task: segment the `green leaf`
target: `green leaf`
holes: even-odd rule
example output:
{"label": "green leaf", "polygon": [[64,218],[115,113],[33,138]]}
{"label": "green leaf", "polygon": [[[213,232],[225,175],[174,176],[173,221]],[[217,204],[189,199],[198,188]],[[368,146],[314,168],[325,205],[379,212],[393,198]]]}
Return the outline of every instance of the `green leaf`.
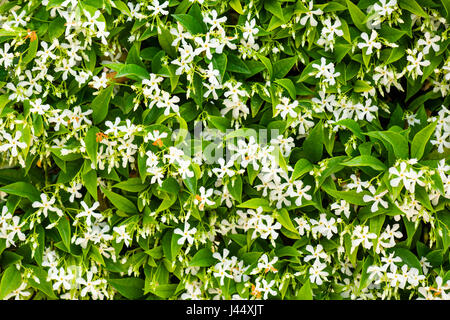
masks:
{"label": "green leaf", "polygon": [[117,73],[115,77],[115,78],[126,77],[133,80],[139,81],[150,78],[150,75],[148,71],[144,68],[138,65],[134,64],[125,64]]}
{"label": "green leaf", "polygon": [[227,57],[228,60],[226,70],[232,72],[238,73],[249,74],[251,73],[250,69],[247,66],[242,60],[236,56],[230,53]]}
{"label": "green leaf", "polygon": [[414,0],[399,0],[398,3],[400,8],[408,11],[416,15],[424,18],[428,18],[428,16],[427,14],[418,3]]}
{"label": "green leaf", "polygon": [[328,2],[323,9],[324,12],[328,12],[341,11],[345,10],[348,8],[346,6],[337,2]]}
{"label": "green leaf", "polygon": [[289,57],[291,58],[287,58],[276,61],[273,65],[274,78],[276,79],[280,79],[285,77],[296,63],[298,58],[294,57]]}
{"label": "green leaf", "polygon": [[279,79],[275,80],[275,82],[287,90],[289,94],[292,99],[296,99],[296,89],[293,83],[290,79],[284,78],[286,79]]}
{"label": "green leaf", "polygon": [[313,293],[311,288],[311,284],[309,280],[309,278],[307,278],[305,282],[299,291],[297,297],[300,300],[313,300]]}
{"label": "green leaf", "polygon": [[10,102],[9,95],[7,94],[5,94],[0,96],[0,115],[2,114],[4,107]]}
{"label": "green leaf", "polygon": [[229,3],[232,8],[238,13],[243,16],[244,12],[241,5],[240,0],[230,0]]}
{"label": "green leaf", "polygon": [[230,0],[230,8],[231,6],[234,10],[235,11],[240,14],[244,14],[244,11],[242,9],[241,2],[238,0]]}
{"label": "green leaf", "polygon": [[343,19],[341,19],[341,25],[342,23],[341,29],[343,32],[343,38],[350,44],[352,44],[352,41],[349,29],[347,22]]}
{"label": "green leaf", "polygon": [[96,167],[97,163],[97,147],[98,149],[97,133],[101,131],[96,127],[93,127],[89,128],[88,132],[87,132],[84,140],[86,148],[86,152],[88,153],[89,158]]}
{"label": "green leaf", "polygon": [[354,204],[362,206],[366,205],[366,203],[363,199],[363,194],[361,193],[357,193],[357,192],[353,190],[347,191],[339,191],[332,187],[332,182],[328,182],[326,181],[331,181],[329,177],[321,186],[323,190],[337,200],[342,199],[352,204]]}
{"label": "green leaf", "polygon": [[159,297],[163,299],[167,299],[171,297],[175,292],[177,287],[178,287],[178,284],[158,284],[155,289],[151,291],[153,293]]}
{"label": "green leaf", "polygon": [[281,4],[279,1],[275,0],[268,0],[264,1],[264,8],[275,16],[282,21],[284,21],[284,17],[282,7],[281,9]]}
{"label": "green leaf", "polygon": [[194,17],[188,14],[172,14],[172,17],[176,20],[188,31],[193,35],[199,34],[203,33],[203,29],[201,23]]}
{"label": "green leaf", "polygon": [[48,35],[51,42],[54,39],[59,38],[64,32],[66,28],[65,26],[66,20],[60,16],[57,16],[55,19],[50,22],[48,30]]}
{"label": "green leaf", "polygon": [[303,143],[303,148],[305,152],[306,158],[310,161],[314,163],[319,161],[322,157],[323,151],[323,143],[324,139],[323,132],[322,121],[321,121],[315,125]]}
{"label": "green leaf", "polygon": [[168,193],[177,196],[180,188],[180,187],[178,183],[174,178],[170,177],[163,181],[163,182],[160,188],[158,185],[158,189],[159,189]]}
{"label": "green leaf", "polygon": [[105,195],[112,204],[118,209],[126,213],[135,214],[139,213],[136,207],[133,202],[132,202],[126,198],[125,197],[101,187],[102,190]]}
{"label": "green leaf", "polygon": [[399,159],[409,159],[409,149],[408,142],[404,136],[397,132],[391,131],[373,131],[365,134],[382,140],[385,145],[389,144],[392,148],[396,157]]}
{"label": "green leaf", "polygon": [[434,132],[437,124],[436,122],[433,122],[421,130],[415,135],[411,144],[411,158],[416,158],[414,159],[420,160],[422,157],[424,153],[425,148],[430,138]]}
{"label": "green leaf", "polygon": [[256,209],[260,207],[262,207],[264,211],[270,211],[274,210],[270,207],[269,202],[268,200],[261,198],[253,198],[251,199],[246,201],[236,206],[239,208],[243,208]]}
{"label": "green leaf", "polygon": [[0,191],[2,191],[8,194],[16,195],[21,197],[26,198],[32,201],[40,201],[40,193],[36,188],[35,186],[27,182],[24,182],[20,181],[5,186],[0,188]]}
{"label": "green leaf", "polygon": [[450,0],[441,0],[442,3],[445,9],[446,13],[447,21],[449,20],[450,14]]}
{"label": "green leaf", "polygon": [[51,282],[47,282],[48,272],[41,268],[33,265],[26,265],[26,268],[31,269],[33,273],[33,275],[37,277],[39,281],[38,283],[34,278],[35,277],[31,277],[27,280],[31,287],[41,291],[42,292],[52,299],[57,299],[57,298],[52,288]]}
{"label": "green leaf", "polygon": [[282,168],[287,174],[288,172],[288,170],[286,161],[281,151],[278,146],[275,146],[273,153],[275,153],[275,158],[276,162],[280,168]]}
{"label": "green leaf", "polygon": [[306,159],[302,158],[303,159],[298,160],[294,167],[294,170],[292,174],[292,180],[296,180],[303,175],[308,172],[312,170],[313,168],[312,164]]}
{"label": "green leaf", "polygon": [[387,60],[386,59],[386,64],[390,64],[402,58],[405,54],[405,48],[404,48],[401,46],[391,49],[390,54]]}
{"label": "green leaf", "polygon": [[114,7],[118,9],[121,12],[126,14],[127,16],[132,17],[131,13],[127,5],[123,2],[119,0],[114,0],[112,3]]}
{"label": "green leaf", "polygon": [[280,223],[280,224],[288,230],[294,233],[298,233],[297,229],[294,226],[287,210],[284,208],[277,212],[276,218]]}
{"label": "green leaf", "polygon": [[355,26],[362,32],[367,31],[367,28],[365,24],[367,20],[367,18],[365,14],[358,8],[358,6],[353,3],[349,0],[346,0],[347,6],[350,13],[350,15]]}
{"label": "green leaf", "polygon": [[103,121],[106,117],[108,113],[109,104],[113,91],[113,85],[111,85],[101,91],[100,92],[94,99],[91,104],[91,108],[93,111],[92,115],[94,122],[94,124],[97,124]]}
{"label": "green leaf", "polygon": [[125,66],[128,65],[137,65],[145,69],[145,65],[142,61],[140,55],[140,42],[134,42],[133,46],[131,48],[128,53],[127,58],[126,56]]}
{"label": "green leaf", "polygon": [[271,79],[273,75],[273,67],[271,61],[266,57],[258,53],[257,52],[257,56],[261,61],[264,65],[268,71],[269,75],[270,80]]}
{"label": "green leaf", "polygon": [[366,81],[358,80],[355,83],[353,88],[354,92],[367,92],[373,89],[373,87],[369,85]]}
{"label": "green leaf", "polygon": [[93,198],[97,201],[98,200],[97,183],[98,183],[97,178],[97,174],[96,170],[90,170],[87,172],[83,173],[82,177],[84,184],[84,185]]}
{"label": "green leaf", "polygon": [[135,300],[141,298],[144,294],[143,287],[144,289],[144,280],[139,278],[130,277],[126,278],[111,279],[107,280],[110,285],[120,293],[124,297],[131,300]]}
{"label": "green leaf", "polygon": [[234,179],[230,179],[229,183],[227,183],[227,188],[230,193],[234,199],[238,201],[239,203],[242,202],[242,194],[243,184],[241,176],[237,175]]}
{"label": "green leaf", "polygon": [[275,251],[275,255],[279,257],[288,256],[294,257],[299,256],[301,256],[301,252],[295,248],[291,246],[282,246],[284,247],[276,248]]}
{"label": "green leaf", "polygon": [[443,250],[435,250],[431,252],[429,252],[426,256],[427,260],[430,262],[433,267],[438,267],[442,265],[443,261]]}
{"label": "green leaf", "polygon": [[140,192],[144,190],[148,185],[142,183],[141,179],[139,178],[131,178],[125,181],[122,181],[114,185],[113,184],[113,188],[119,188],[119,189],[131,192]]}
{"label": "green leaf", "polygon": [[56,227],[66,248],[70,251],[71,245],[71,228],[69,220],[66,216],[62,216],[64,217],[60,218],[58,223]]}
{"label": "green leaf", "polygon": [[219,80],[222,84],[224,82],[224,78],[227,65],[227,56],[224,54],[219,54],[221,55],[215,54],[214,54],[212,62],[213,64],[214,69],[218,70],[220,75]]}
{"label": "green leaf", "polygon": [[194,256],[189,263],[189,266],[194,267],[207,267],[211,266],[216,262],[216,258],[213,258],[211,250],[207,248],[203,248],[198,251]]}
{"label": "green leaf", "polygon": [[173,37],[170,33],[170,32],[169,28],[161,28],[161,32],[159,33],[158,34],[158,41],[161,47],[170,57],[174,58],[177,56],[177,52],[175,47],[173,45],[172,47]]}
{"label": "green leaf", "polygon": [[171,232],[166,232],[162,238],[162,247],[164,255],[171,262],[175,260],[178,253],[182,246],[177,243],[177,242],[180,237],[180,236],[170,231]]}
{"label": "green leaf", "polygon": [[386,170],[386,165],[375,157],[368,155],[363,155],[355,157],[348,161],[342,162],[342,165],[355,167],[366,166],[367,166],[379,171],[383,171]]}
{"label": "green leaf", "polygon": [[367,271],[370,266],[373,265],[373,258],[369,255],[364,259],[364,263],[362,268],[361,277],[360,281],[359,290],[362,290],[367,287],[370,283],[371,282],[370,277],[370,273]]}
{"label": "green leaf", "polygon": [[27,65],[36,55],[39,42],[37,37],[36,35],[36,39],[33,41],[32,42],[30,38],[30,43],[28,49],[27,54],[23,57],[22,62],[24,65]]}
{"label": "green leaf", "polygon": [[9,294],[15,290],[19,288],[22,282],[21,274],[14,265],[10,265],[4,272],[0,282],[0,300],[2,300]]}
{"label": "green leaf", "polygon": [[362,141],[365,141],[365,138],[361,129],[359,125],[355,120],[351,119],[343,119],[335,123],[338,125],[343,126],[350,130],[356,137]]}
{"label": "green leaf", "polygon": [[208,116],[208,121],[216,128],[225,133],[231,126],[231,122],[228,118],[221,116],[223,117],[215,116]]}
{"label": "green leaf", "polygon": [[385,215],[379,215],[370,219],[369,224],[370,232],[374,233],[378,236],[379,236],[383,225],[386,217]]}

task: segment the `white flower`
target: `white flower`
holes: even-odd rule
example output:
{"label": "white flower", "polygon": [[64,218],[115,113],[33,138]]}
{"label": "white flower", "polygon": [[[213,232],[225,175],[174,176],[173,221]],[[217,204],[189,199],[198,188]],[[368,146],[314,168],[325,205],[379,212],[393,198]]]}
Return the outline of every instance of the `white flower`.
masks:
{"label": "white flower", "polygon": [[325,58],[321,56],[321,64],[319,65],[315,63],[311,66],[319,71],[315,73],[315,78],[325,77],[324,82],[325,83],[329,83],[327,84],[333,85],[336,83],[335,78],[339,76],[341,72],[335,72],[335,67],[333,63],[334,62],[331,62],[327,64]]}
{"label": "white flower", "polygon": [[8,133],[3,133],[3,138],[7,140],[7,143],[2,144],[0,147],[0,151],[2,152],[10,150],[12,157],[17,157],[18,155],[18,148],[23,149],[27,148],[27,144],[24,142],[19,141],[22,136],[22,132],[20,131],[16,131],[14,138]]}
{"label": "white flower", "polygon": [[6,246],[8,247],[11,245],[15,245],[14,241],[13,240],[16,234],[20,241],[25,241],[26,237],[24,233],[22,232],[21,228],[24,226],[25,222],[20,223],[20,217],[18,216],[13,216],[11,220],[12,220],[12,224],[7,224],[6,229],[8,232],[6,238]]}
{"label": "white flower", "polygon": [[101,76],[102,77],[94,76],[93,76],[92,80],[89,84],[93,86],[94,88],[98,90],[102,88],[106,88],[108,83],[108,80],[106,72],[103,72]]}
{"label": "white flower", "polygon": [[40,114],[38,115],[43,115],[50,109],[50,105],[46,104],[42,104],[42,99],[40,98],[37,99],[33,101],[30,101],[30,103],[32,107],[30,110],[30,112]]}
{"label": "white flower", "polygon": [[77,284],[84,286],[80,293],[81,297],[86,297],[87,293],[91,293],[92,297],[92,299],[96,300],[103,295],[98,288],[95,288],[100,285],[101,285],[102,281],[103,280],[99,279],[93,280],[93,275],[95,274],[91,271],[87,271],[86,274],[86,279],[85,279],[81,277],[76,280]]}
{"label": "white flower", "polygon": [[311,186],[307,185],[306,184],[304,188],[302,188],[303,184],[304,183],[300,180],[296,181],[294,181],[295,189],[290,195],[293,197],[297,197],[295,203],[297,206],[301,206],[302,204],[302,200],[303,198],[309,201],[312,199],[312,196],[306,193],[308,191],[311,189]]}
{"label": "white flower", "polygon": [[408,283],[415,287],[416,287],[420,284],[418,283],[421,282],[425,279],[425,276],[419,274],[419,270],[415,268],[411,268],[408,273]]}
{"label": "white flower", "polygon": [[222,179],[225,175],[229,177],[235,176],[234,175],[235,173],[236,172],[230,169],[234,164],[231,160],[227,163],[224,162],[226,161],[222,158],[219,158],[217,161],[220,166],[220,168],[213,168],[212,171],[216,174],[219,179]]}
{"label": "white flower", "polygon": [[274,290],[272,288],[275,284],[275,280],[272,280],[269,282],[268,283],[266,279],[263,279],[260,284],[259,280],[258,282],[257,280],[255,290],[259,292],[264,293],[263,299],[267,299],[268,298],[268,294],[275,295],[278,293]]}
{"label": "white flower", "polygon": [[289,103],[289,98],[285,97],[281,97],[281,103],[277,105],[276,106],[277,113],[280,113],[281,117],[285,120],[288,113],[290,117],[295,118],[297,115],[297,111],[296,113],[295,109],[298,105],[298,101],[296,101],[296,100],[291,103]]}
{"label": "white flower", "polygon": [[343,36],[343,31],[339,29],[337,29],[341,26],[341,22],[338,17],[332,26],[331,21],[331,20],[332,19],[328,18],[323,21],[324,28],[322,30],[322,34],[327,37],[328,40],[333,40],[335,35],[339,36]]}
{"label": "white flower", "polygon": [[310,25],[313,27],[317,26],[317,20],[315,20],[314,15],[322,15],[323,13],[324,12],[320,9],[313,10],[314,3],[312,2],[314,1],[310,1],[309,4],[308,12],[305,13],[306,15],[300,19],[300,23],[301,25],[305,25],[309,19],[310,23]]}
{"label": "white flower", "polygon": [[210,60],[212,60],[212,54],[211,49],[218,48],[219,44],[218,40],[214,38],[210,39],[210,34],[208,33],[205,38],[204,41],[202,37],[195,37],[194,40],[197,44],[199,47],[195,49],[194,54],[197,55],[202,54],[200,53],[205,52],[206,57]]}
{"label": "white flower", "polygon": [[244,40],[249,40],[250,42],[254,42],[254,35],[256,35],[259,31],[258,27],[256,27],[256,20],[254,19],[253,18],[250,22],[248,21],[245,22],[243,29],[244,30],[243,35]]}
{"label": "white flower", "polygon": [[49,201],[46,194],[45,193],[41,193],[40,198],[41,198],[41,202],[37,201],[32,202],[32,207],[35,208],[39,208],[38,212],[42,212],[46,218],[48,214],[48,211],[52,211],[58,213],[61,217],[63,213],[62,213],[61,209],[54,207],[53,205],[57,199],[53,196]]}
{"label": "white flower", "polygon": [[327,280],[328,272],[322,270],[325,269],[327,265],[317,260],[316,260],[313,265],[309,268],[309,274],[310,274],[309,278],[311,282],[312,283],[316,283],[317,285],[321,285],[325,279],[326,282]]}
{"label": "white flower", "polygon": [[174,230],[174,234],[177,234],[181,236],[178,240],[177,243],[180,245],[184,244],[186,240],[187,240],[189,244],[192,244],[194,240],[194,236],[197,232],[197,230],[194,226],[191,230],[190,228],[190,224],[186,221],[184,226],[184,230],[179,229],[181,228],[177,228]]}
{"label": "white flower", "polygon": [[130,241],[132,241],[132,239],[128,232],[126,230],[126,226],[124,225],[120,225],[122,226],[117,226],[113,228],[113,231],[117,234],[116,239],[116,243],[120,243],[121,241],[125,241],[124,242],[127,247],[130,245]]}
{"label": "white flower", "polygon": [[395,167],[393,167],[389,168],[389,170],[390,175],[398,176],[394,178],[391,178],[390,183],[391,186],[396,187],[398,186],[400,182],[403,182],[403,185],[409,190],[410,180],[408,179],[408,175],[406,169],[406,162],[401,162],[400,165],[400,170],[399,170]]}
{"label": "white flower", "polygon": [[[276,256],[269,262],[267,254],[264,254],[259,258],[256,271],[262,270],[266,273],[270,271],[271,271],[277,274],[278,270],[274,268],[274,264],[278,261],[278,257]],[[256,274],[258,272],[252,272],[252,274]]]}
{"label": "white flower", "polygon": [[92,218],[96,219],[97,220],[101,220],[103,217],[103,215],[94,211],[96,209],[100,206],[100,204],[97,200],[89,209],[89,206],[83,201],[81,201],[81,204],[84,209],[84,210],[76,215],[77,218],[84,217],[86,217],[86,222],[88,226],[92,225],[93,223]]}
{"label": "white flower", "polygon": [[306,251],[310,252],[310,255],[305,256],[304,258],[304,262],[307,262],[315,258],[314,263],[319,262],[320,264],[320,259],[322,259],[327,260],[328,256],[328,254],[323,250],[323,246],[319,244],[318,244],[314,250],[314,247],[311,245],[307,245],[306,247]]}
{"label": "white flower", "polygon": [[432,63],[428,60],[423,60],[422,62],[423,57],[423,53],[421,52],[417,52],[417,49],[413,49],[415,50],[409,52],[409,53],[406,60],[410,62],[406,67],[407,71],[412,75],[414,79],[418,76],[416,75],[422,75],[423,73],[421,69],[421,67],[425,67],[430,65]]}
{"label": "white flower", "polygon": [[169,1],[166,1],[160,5],[158,0],[153,0],[151,4],[147,6],[148,10],[153,11],[152,15],[154,16],[163,15],[168,15],[169,12],[167,10],[163,10],[168,7],[169,3]]}
{"label": "white flower", "polygon": [[178,172],[180,175],[182,179],[192,178],[194,176],[194,172],[189,169],[190,164],[191,165],[190,161],[186,161],[182,160],[180,161],[178,161],[179,166],[178,168]]}
{"label": "white flower", "polygon": [[197,207],[198,205],[199,210],[203,211],[205,207],[205,205],[214,205],[215,202],[208,199],[211,197],[213,193],[213,189],[204,190],[206,189],[202,186],[199,189],[200,195],[195,195],[194,199],[194,203]]}
{"label": "white flower", "polygon": [[227,17],[226,16],[219,18],[217,18],[218,15],[216,10],[214,8],[210,13],[204,16],[203,20],[205,24],[207,24],[211,25],[210,31],[217,30],[215,29],[219,30],[223,28],[222,27],[221,24],[226,22],[227,21]]}
{"label": "white flower", "polygon": [[373,112],[374,113],[378,111],[378,107],[374,105],[372,105],[372,101],[370,98],[366,100],[365,106],[360,105],[360,108],[357,109],[356,112],[359,120],[363,120],[365,117],[367,121],[371,122],[376,117],[371,113]]}
{"label": "white flower", "polygon": [[381,262],[384,262],[383,269],[385,272],[389,267],[392,273],[393,272],[396,270],[397,270],[397,266],[395,263],[403,262],[401,261],[403,260],[399,257],[394,257],[394,253],[392,253],[388,255],[390,256],[384,256],[381,258]]}
{"label": "white flower", "polygon": [[380,0],[380,4],[376,3],[373,7],[374,10],[381,16],[388,16],[392,14],[392,13],[395,9],[397,5],[397,0],[390,0],[387,4],[386,1],[388,0]]}
{"label": "white flower", "polygon": [[375,212],[378,211],[378,204],[381,204],[384,208],[388,208],[388,202],[385,201],[381,198],[389,191],[387,190],[375,195],[376,190],[372,185],[370,188],[369,186],[369,190],[373,195],[374,196],[367,195],[363,195],[365,196],[363,198],[364,202],[369,202],[373,201],[373,203],[371,207],[371,212]]}
{"label": "white flower", "polygon": [[330,208],[336,211],[334,211],[336,215],[340,215],[342,212],[348,218],[349,218],[350,212],[350,204],[344,200],[340,200],[340,202],[336,202],[332,204],[331,204]]}
{"label": "white flower", "polygon": [[369,240],[377,238],[376,234],[373,233],[369,233],[369,227],[367,226],[363,226],[359,225],[354,229],[352,237],[354,238],[352,241],[352,247],[351,251],[353,252],[355,248],[362,244],[364,248],[368,249],[372,248],[373,243]]}
{"label": "white flower", "polygon": [[437,43],[442,39],[439,35],[435,35],[434,37],[428,32],[426,32],[424,36],[425,36],[425,39],[419,39],[417,43],[419,47],[420,46],[424,46],[423,48],[423,52],[426,56],[429,53],[429,49],[432,48],[435,52],[439,52],[440,47]]}
{"label": "white flower", "polygon": [[179,107],[177,103],[180,101],[179,97],[175,95],[171,97],[169,93],[165,91],[162,91],[162,99],[161,101],[157,103],[157,107],[160,108],[164,108],[164,115],[168,116],[170,113],[172,109],[174,113],[179,113]]}
{"label": "white flower", "polygon": [[297,217],[293,219],[297,224],[298,225],[297,228],[299,232],[299,233],[302,237],[305,233],[305,229],[307,231],[310,231],[311,227],[307,221],[307,220],[302,217]]}
{"label": "white flower", "polygon": [[98,21],[97,21],[100,16],[101,12],[98,10],[95,11],[93,16],[91,16],[89,12],[85,10],[83,10],[84,12],[85,18],[86,16],[87,21],[82,24],[82,27],[86,28],[86,27],[91,29],[91,30],[95,32],[95,26],[97,25]]}
{"label": "white flower", "polygon": [[411,115],[407,115],[406,118],[407,121],[409,126],[414,126],[415,124],[419,124],[421,123],[420,119],[417,119],[415,114],[409,114]]}
{"label": "white flower", "polygon": [[437,146],[439,148],[437,149],[439,153],[443,153],[444,152],[444,148],[450,148],[450,141],[448,141],[448,139],[450,136],[450,132],[445,132],[444,134],[438,133],[440,132],[435,132],[435,139],[431,139],[430,142],[430,143]]}
{"label": "white flower", "polygon": [[391,229],[391,225],[387,225],[385,230],[380,236],[381,239],[389,240],[390,246],[394,246],[395,244],[395,238],[400,238],[403,236],[402,232],[398,231],[399,227],[399,224],[394,224]]}
{"label": "white flower", "polygon": [[377,49],[381,49],[381,43],[375,41],[378,35],[376,31],[372,29],[372,32],[370,38],[369,37],[367,33],[363,32],[360,37],[365,41],[357,44],[358,48],[363,49],[363,48],[367,48],[365,54],[367,55],[371,55],[372,53],[373,48]]}
{"label": "white flower", "polygon": [[52,286],[53,290],[59,290],[61,286],[66,290],[70,290],[72,286],[71,282],[74,277],[73,273],[68,272],[66,275],[66,271],[61,267],[57,273],[52,274],[51,279],[56,281],[55,282]]}
{"label": "white flower", "polygon": [[7,68],[12,65],[14,57],[14,54],[12,53],[8,53],[8,51],[11,47],[9,43],[5,43],[4,48],[5,49],[1,49],[0,47],[0,65],[2,65],[6,68]]}

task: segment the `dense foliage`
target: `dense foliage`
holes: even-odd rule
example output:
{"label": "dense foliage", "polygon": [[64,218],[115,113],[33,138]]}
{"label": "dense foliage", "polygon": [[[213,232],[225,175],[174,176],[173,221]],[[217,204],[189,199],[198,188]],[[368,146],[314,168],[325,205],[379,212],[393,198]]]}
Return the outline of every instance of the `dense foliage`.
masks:
{"label": "dense foliage", "polygon": [[0,299],[448,299],[450,295],[449,249],[450,241],[450,167],[446,162],[450,145],[450,109],[449,0],[229,0],[132,0],[18,0],[0,2]]}

